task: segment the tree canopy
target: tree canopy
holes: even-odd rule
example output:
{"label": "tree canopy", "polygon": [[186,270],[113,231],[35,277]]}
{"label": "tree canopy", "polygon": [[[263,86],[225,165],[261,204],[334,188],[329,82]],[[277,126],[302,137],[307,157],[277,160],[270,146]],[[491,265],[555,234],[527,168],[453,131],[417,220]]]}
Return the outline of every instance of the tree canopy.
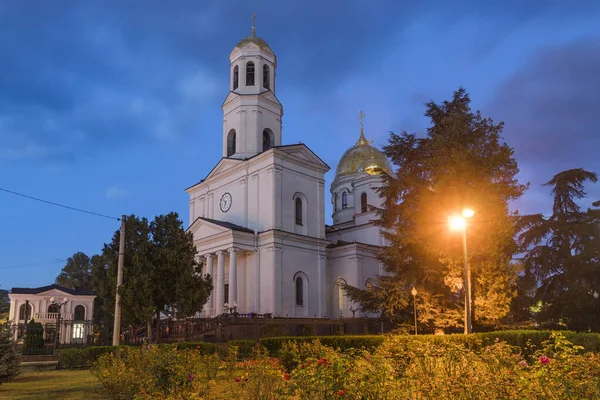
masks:
{"label": "tree canopy", "polygon": [[73,256],[69,257],[65,265],[56,279],[56,284],[68,288],[76,290],[92,290],[91,273],[91,268],[90,259],[84,252],[76,252]]}
{"label": "tree canopy", "polygon": [[468,222],[468,245],[472,279],[475,321],[480,324],[496,324],[508,313],[516,277],[516,268],[510,261],[516,249],[514,219],[508,208],[508,202],[520,197],[527,188],[517,181],[518,167],[511,148],[501,139],[503,123],[496,123],[471,110],[469,94],[462,88],[454,92],[452,99],[438,104],[432,101],[426,104],[425,116],[432,122],[424,138],[404,131],[400,134],[391,133],[388,144],[384,148],[385,154],[396,167],[394,176],[387,176],[380,192],[385,205],[378,213],[380,226],[390,246],[382,249],[381,258],[387,275],[376,280],[374,291],[346,286],[346,292],[351,300],[358,301],[366,311],[382,310],[391,317],[401,320],[412,318],[411,288],[416,285],[419,322],[430,329],[463,325],[464,316],[464,302],[461,234],[448,230],[448,216],[459,213],[466,207],[475,210],[475,214]]}
{"label": "tree canopy", "polygon": [[597,174],[581,169],[571,169],[559,173],[543,185],[550,187],[554,200],[551,215],[547,217],[542,214],[527,215],[519,218],[519,243],[524,253],[522,260],[524,269],[519,288],[522,299],[516,306],[525,318],[529,317],[525,308],[538,305],[536,318],[540,323],[561,324],[575,330],[600,329],[600,301],[593,293],[600,293],[600,210],[592,207],[583,212],[577,202],[585,197],[584,184],[588,182],[597,183]]}

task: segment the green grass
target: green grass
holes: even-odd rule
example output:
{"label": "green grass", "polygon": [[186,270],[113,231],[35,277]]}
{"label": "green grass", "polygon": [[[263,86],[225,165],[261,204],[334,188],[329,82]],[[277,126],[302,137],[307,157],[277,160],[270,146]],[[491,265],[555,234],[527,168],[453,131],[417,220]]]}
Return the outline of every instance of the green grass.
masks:
{"label": "green grass", "polygon": [[14,381],[0,385],[0,399],[25,399],[29,400],[46,399],[83,399],[90,400],[107,399],[103,389],[98,380],[93,376],[89,370],[54,370],[50,371],[30,372],[23,372]]}

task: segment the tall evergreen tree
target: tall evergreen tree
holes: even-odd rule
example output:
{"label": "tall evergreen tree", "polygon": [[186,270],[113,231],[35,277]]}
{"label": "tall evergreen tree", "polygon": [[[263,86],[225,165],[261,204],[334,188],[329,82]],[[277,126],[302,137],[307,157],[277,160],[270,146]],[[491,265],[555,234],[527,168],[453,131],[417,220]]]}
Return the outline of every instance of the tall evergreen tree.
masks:
{"label": "tall evergreen tree", "polygon": [[10,307],[10,303],[9,294],[8,290],[2,289],[0,289],[0,324],[8,320]]}
{"label": "tall evergreen tree", "polygon": [[73,256],[69,257],[65,265],[56,279],[56,284],[68,288],[76,290],[92,290],[91,279],[91,270],[90,259],[84,252],[76,252]]}
{"label": "tall evergreen tree", "polygon": [[597,174],[581,169],[571,169],[559,173],[544,185],[550,187],[554,199],[552,215],[548,217],[538,214],[525,216],[520,219],[519,243],[526,252],[523,258],[524,274],[534,280],[536,290],[531,303],[540,304],[538,319],[542,322],[553,324],[565,324],[572,330],[600,330],[600,299],[594,297],[594,292],[600,293],[600,210],[596,209],[581,210],[576,201],[585,198],[584,183],[589,182],[597,182]]}
{"label": "tall evergreen tree", "polygon": [[469,263],[471,264],[475,322],[482,324],[495,324],[508,314],[516,273],[510,259],[515,251],[513,218],[508,209],[508,202],[520,197],[527,187],[517,182],[518,167],[511,148],[501,141],[502,123],[497,124],[470,109],[470,98],[463,88],[454,92],[452,100],[437,104],[429,101],[425,115],[432,121],[424,138],[403,131],[400,135],[392,133],[384,151],[396,167],[395,176],[387,177],[380,193],[384,200],[384,207],[379,212],[379,225],[390,245],[382,250],[381,258],[388,276],[380,278],[371,291],[346,286],[346,293],[352,300],[359,301],[365,310],[383,310],[388,315],[401,320],[412,316],[411,287],[416,286],[418,290],[417,303],[420,324],[431,329],[463,325],[464,309],[462,243],[460,234],[448,230],[448,217],[468,207],[476,211],[468,226]]}

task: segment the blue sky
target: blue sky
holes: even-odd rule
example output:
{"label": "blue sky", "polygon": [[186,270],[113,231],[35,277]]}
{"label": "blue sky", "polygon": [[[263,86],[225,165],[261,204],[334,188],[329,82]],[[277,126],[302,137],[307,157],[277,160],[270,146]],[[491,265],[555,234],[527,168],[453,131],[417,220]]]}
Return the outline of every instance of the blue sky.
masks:
{"label": "blue sky", "polygon": [[[221,157],[221,104],[228,91],[228,54],[239,39],[250,34],[250,15],[256,11],[256,33],[267,41],[278,56],[277,94],[284,107],[283,143],[304,142],[333,168],[326,177],[329,185],[341,154],[358,139],[357,111],[364,109],[366,135],[381,147],[391,130],[423,133],[429,122],[423,116],[425,102],[447,100],[460,85],[470,92],[473,107],[497,121],[505,121],[504,139],[515,149],[523,182],[531,182],[531,189],[513,206],[523,212],[550,212],[548,189],[539,186],[563,169],[582,167],[600,173],[600,133],[597,126],[600,98],[600,8],[591,1],[455,1],[378,1],[374,0],[320,1],[108,1],[98,2],[25,0],[0,4],[0,187],[109,215],[135,214],[149,217],[176,210],[188,225],[188,197],[184,189],[203,178]],[[68,211],[0,192],[0,287],[50,285],[65,263],[52,261],[65,259],[75,252],[97,253],[118,227],[118,222]],[[590,201],[600,198],[599,185],[589,187]]]}

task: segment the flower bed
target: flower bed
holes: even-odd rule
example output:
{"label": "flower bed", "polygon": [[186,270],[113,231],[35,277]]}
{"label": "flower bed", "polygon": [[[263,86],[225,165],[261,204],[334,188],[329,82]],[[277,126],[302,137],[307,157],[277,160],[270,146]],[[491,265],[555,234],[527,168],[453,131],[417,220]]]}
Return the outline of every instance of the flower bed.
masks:
{"label": "flower bed", "polygon": [[[529,354],[523,354],[520,349],[498,340],[484,346],[481,338],[469,346],[457,341],[441,339],[429,340],[403,336],[386,337],[379,346],[369,350],[348,348],[343,351],[338,351],[317,341],[307,342],[284,341],[280,349],[280,358],[271,356],[256,347],[253,359],[241,362],[237,361],[238,347],[231,345],[229,355],[223,360],[216,354],[204,354],[194,349],[178,349],[172,346],[125,349],[103,355],[92,370],[113,399],[137,398],[190,399],[194,398],[285,399],[331,399],[339,397],[353,399],[581,399],[600,398],[600,356],[594,351],[583,352],[583,348],[569,342],[563,334],[553,334],[540,346],[527,346]],[[216,375],[233,385],[233,392],[219,398],[214,389]]]}

